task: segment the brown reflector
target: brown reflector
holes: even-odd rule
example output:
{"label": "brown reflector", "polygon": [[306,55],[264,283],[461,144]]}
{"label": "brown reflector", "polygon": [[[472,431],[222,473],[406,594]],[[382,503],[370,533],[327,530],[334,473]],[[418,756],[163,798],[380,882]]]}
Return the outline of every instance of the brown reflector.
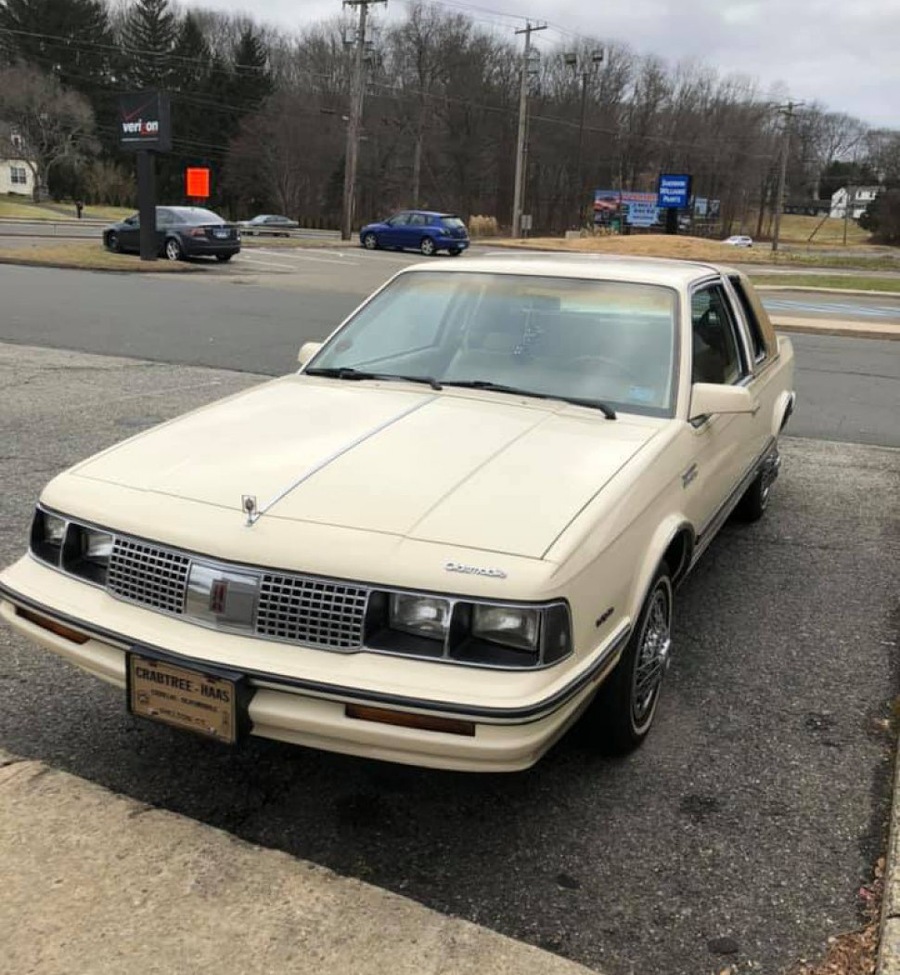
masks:
{"label": "brown reflector", "polygon": [[53,633],[78,644],[84,644],[90,639],[88,635],[81,633],[55,621],[20,607],[16,607],[16,614],[34,624]]}
{"label": "brown reflector", "polygon": [[406,727],[471,737],[475,737],[475,723],[456,719],[437,717],[367,706],[347,704],[345,708],[345,714],[349,718],[382,723]]}

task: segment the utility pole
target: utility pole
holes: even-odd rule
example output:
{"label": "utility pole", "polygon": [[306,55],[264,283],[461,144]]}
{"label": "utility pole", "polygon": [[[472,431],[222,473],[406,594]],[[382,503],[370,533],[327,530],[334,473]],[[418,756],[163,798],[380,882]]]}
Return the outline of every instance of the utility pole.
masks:
{"label": "utility pole", "polygon": [[846,191],[847,195],[844,209],[843,232],[843,247],[847,245],[848,228],[849,218],[850,220],[851,207],[854,191],[854,187],[848,184]]}
{"label": "utility pole", "polygon": [[547,25],[533,25],[527,20],[525,28],[517,29],[515,34],[525,34],[525,45],[522,64],[519,111],[517,147],[512,222],[512,235],[515,239],[521,236],[521,226],[523,191],[525,178],[527,114],[528,77],[529,71],[529,57],[531,50],[531,36],[533,32],[546,29]]}
{"label": "utility pole", "polygon": [[366,44],[366,33],[369,4],[385,2],[388,0],[343,0],[343,6],[358,7],[359,17],[356,38],[351,89],[345,153],[345,164],[342,209],[341,239],[347,240],[351,239],[353,224],[360,132],[365,90],[364,64]]}
{"label": "utility pole", "polygon": [[773,253],[778,251],[781,216],[783,207],[787,165],[790,148],[790,142],[793,118],[795,108],[804,103],[788,102],[786,106],[779,106],[778,110],[785,115],[784,131],[781,163],[775,205],[773,237],[771,247]]}
{"label": "utility pole", "polygon": [[[598,65],[602,65],[604,58],[604,52],[601,48],[591,53],[589,63],[581,65],[580,73],[581,83],[580,114],[578,144],[576,162],[577,186],[576,225],[580,230],[584,223],[584,178],[583,155],[588,86]],[[564,63],[578,73],[579,69],[579,57],[577,53],[565,53],[564,58]]]}

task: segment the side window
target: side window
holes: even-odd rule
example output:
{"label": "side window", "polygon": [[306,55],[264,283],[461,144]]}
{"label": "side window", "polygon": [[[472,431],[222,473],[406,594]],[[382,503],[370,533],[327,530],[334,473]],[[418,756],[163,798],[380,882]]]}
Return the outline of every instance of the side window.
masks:
{"label": "side window", "polygon": [[759,363],[765,360],[768,354],[761,327],[753,307],[739,277],[733,276],[729,280],[738,298],[745,321],[747,325],[754,361]]}
{"label": "side window", "polygon": [[392,227],[398,227],[405,226],[408,222],[409,218],[409,214],[405,213],[400,213],[395,215],[385,222]]}
{"label": "side window", "polygon": [[172,226],[174,222],[174,216],[170,210],[162,208],[157,210],[156,215],[156,220],[157,228],[166,228]]}
{"label": "side window", "polygon": [[423,214],[412,214],[409,219],[409,225],[417,227],[421,226],[425,226],[428,224],[428,220]]}
{"label": "side window", "polygon": [[721,283],[696,291],[692,296],[692,335],[693,357],[692,381],[722,384],[734,384],[747,374],[741,355],[736,326],[725,291]]}

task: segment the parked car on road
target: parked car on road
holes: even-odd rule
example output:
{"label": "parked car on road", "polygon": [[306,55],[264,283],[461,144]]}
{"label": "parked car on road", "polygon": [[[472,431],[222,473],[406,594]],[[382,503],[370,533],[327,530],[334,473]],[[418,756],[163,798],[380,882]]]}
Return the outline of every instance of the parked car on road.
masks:
{"label": "parked car on road", "polygon": [[431,256],[444,249],[452,256],[457,256],[469,247],[470,242],[465,223],[456,215],[431,211],[407,210],[396,213],[384,221],[365,225],[360,232],[361,245],[370,250],[386,248],[419,250],[424,256]]}
{"label": "parked car on road", "polygon": [[296,221],[281,215],[263,214],[254,217],[249,220],[239,222],[239,226],[244,234],[261,236],[266,235],[290,237],[290,231],[297,229],[300,224]]}
{"label": "parked car on road", "polygon": [[[214,256],[221,262],[227,262],[240,251],[240,232],[237,226],[224,220],[221,216],[208,209],[189,206],[162,206],[156,208],[156,234],[159,254],[173,261],[196,256]],[[140,253],[140,214],[135,214],[104,230],[103,241],[106,248],[114,252]]]}
{"label": "parked car on road", "polygon": [[722,242],[728,245],[738,247],[753,247],[753,241],[751,237],[746,235],[731,235]]}
{"label": "parked car on road", "polygon": [[[778,438],[794,407],[791,341],[776,334],[747,277],[732,268],[687,262],[560,255],[515,255],[405,268],[354,312],[323,344],[308,343],[300,350],[301,369],[138,435],[79,464],[50,481],[37,501],[27,554],[0,574],[0,614],[16,631],[121,689],[124,704],[136,715],[231,744],[248,734],[366,757],[459,770],[510,771],[532,765],[582,713],[599,748],[624,753],[642,743],[651,728],[671,654],[675,590],[732,512],[751,522],[764,514],[779,467]],[[750,615],[766,612],[749,587],[739,598]]]}

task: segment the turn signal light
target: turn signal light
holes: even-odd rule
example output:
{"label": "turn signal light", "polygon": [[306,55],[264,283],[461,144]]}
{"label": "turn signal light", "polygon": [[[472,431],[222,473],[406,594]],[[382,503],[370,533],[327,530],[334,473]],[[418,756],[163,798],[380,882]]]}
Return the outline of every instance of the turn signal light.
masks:
{"label": "turn signal light", "polygon": [[475,723],[464,720],[445,718],[367,706],[346,704],[345,713],[348,718],[375,722],[422,730],[440,732],[470,737],[475,737]]}
{"label": "turn signal light", "polygon": [[77,644],[84,644],[91,638],[87,635],[72,629],[62,624],[21,607],[16,607],[16,614],[29,622]]}

